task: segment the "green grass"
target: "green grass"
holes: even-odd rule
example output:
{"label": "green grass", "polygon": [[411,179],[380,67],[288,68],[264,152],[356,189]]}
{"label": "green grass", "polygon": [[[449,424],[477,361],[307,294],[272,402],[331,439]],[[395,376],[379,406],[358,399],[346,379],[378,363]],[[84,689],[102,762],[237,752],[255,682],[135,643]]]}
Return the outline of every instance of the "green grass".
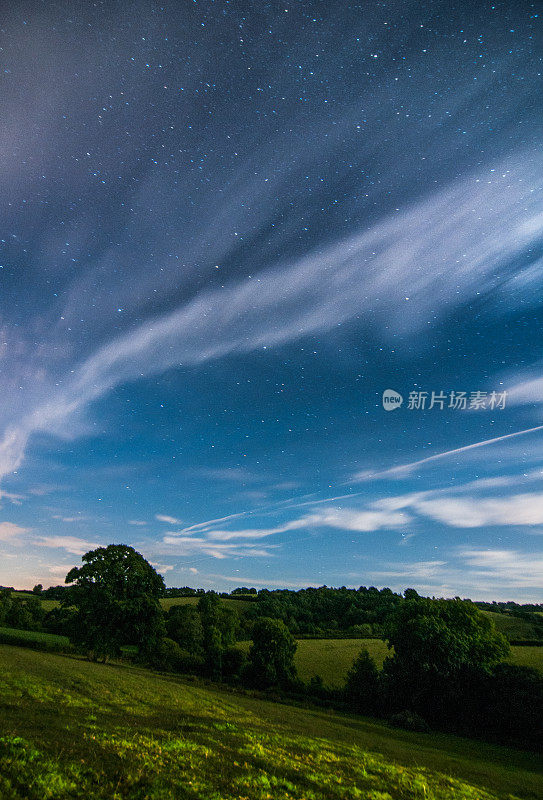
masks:
{"label": "green grass", "polygon": [[[377,639],[298,639],[295,661],[299,676],[306,682],[313,676],[319,674],[323,680],[324,684],[330,687],[340,687],[345,683],[346,675],[353,661],[363,648],[367,650],[375,661],[378,667],[381,668],[385,657],[393,652],[388,649],[384,641]],[[534,668],[543,673],[543,647],[532,646],[512,646],[509,661],[515,664]],[[247,650],[251,643],[239,643]]]}
{"label": "green grass", "polygon": [[494,623],[496,629],[509,639],[517,640],[528,639],[532,639],[536,638],[536,633],[533,624],[525,620],[505,614],[483,610],[480,612],[490,618]]}
{"label": "green grass", "polygon": [[164,611],[168,611],[171,607],[179,605],[192,605],[196,606],[198,599],[197,597],[180,597],[178,598],[160,598],[160,604]]}
{"label": "green grass", "polygon": [[0,627],[0,641],[4,644],[18,644],[31,647],[35,645],[40,649],[62,650],[70,648],[70,643],[68,637],[37,631],[31,631],[15,629],[7,627]]}
{"label": "green grass", "polygon": [[[59,601],[56,600],[39,597],[43,609],[47,612],[59,606]],[[34,596],[27,593],[14,591],[11,596],[24,599]]]}
{"label": "green grass", "polygon": [[[345,682],[347,673],[353,662],[363,648],[367,649],[380,668],[383,664],[384,658],[390,653],[385,642],[379,639],[302,639],[297,641],[297,648],[295,656],[295,664],[300,678],[306,682],[316,675],[320,675],[325,685],[333,688],[342,686]],[[250,642],[239,642],[238,646],[247,652],[250,646]]]}
{"label": "green grass", "polygon": [[319,640],[303,639],[298,641],[298,645],[295,658],[296,667],[302,680],[307,681],[313,676],[319,674],[323,680],[324,684],[331,687],[338,687],[343,685],[348,671],[354,660],[364,648],[368,651],[379,667],[381,667],[385,658],[390,652],[385,642],[379,639],[323,639]]}
{"label": "green grass", "polygon": [[[197,605],[199,598],[197,597],[180,597],[178,598],[162,598],[160,601],[161,606],[165,611],[169,610],[172,606],[181,605]],[[245,613],[250,606],[250,601],[248,601],[236,598],[220,598],[220,602],[224,604],[226,608],[235,608],[241,616]]]}
{"label": "green grass", "polygon": [[508,660],[517,665],[530,667],[535,669],[543,674],[543,646],[511,646],[511,656]]}
{"label": "green grass", "polygon": [[450,736],[409,733],[367,720],[327,711],[297,708],[174,677],[155,674],[136,667],[93,664],[73,657],[0,646],[0,797],[5,800],[62,800],[75,797],[145,800],[347,800],[503,800],[515,797],[531,800],[543,797],[543,759],[533,755]]}

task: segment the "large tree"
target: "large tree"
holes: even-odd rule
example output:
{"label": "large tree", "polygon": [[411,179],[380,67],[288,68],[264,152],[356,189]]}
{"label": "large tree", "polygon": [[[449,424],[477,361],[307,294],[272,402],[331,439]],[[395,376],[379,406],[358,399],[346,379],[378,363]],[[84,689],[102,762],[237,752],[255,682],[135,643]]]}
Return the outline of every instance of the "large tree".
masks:
{"label": "large tree", "polygon": [[82,558],[83,566],[73,568],[66,577],[65,582],[71,585],[62,599],[62,605],[76,608],[72,626],[71,637],[74,642],[84,647],[91,658],[105,658],[119,654],[121,645],[136,645],[142,658],[151,652],[165,633],[163,615],[159,601],[165,590],[164,580],[141,554],[128,545],[112,545],[87,552]]}
{"label": "large tree", "polygon": [[201,596],[198,602],[197,607],[200,615],[203,632],[203,642],[205,669],[209,676],[218,679],[223,675],[223,665],[222,661],[225,651],[235,643],[236,637],[236,631],[239,626],[239,616],[234,609],[225,608],[216,592],[210,591]]}
{"label": "large tree", "polygon": [[492,622],[471,602],[459,599],[433,599],[410,596],[397,609],[387,626],[388,645],[394,648],[394,655],[385,660],[384,670],[389,695],[395,705],[410,708],[428,717],[437,719],[457,716],[458,706],[469,696],[471,687],[490,674],[497,664],[503,660],[509,651],[509,645],[503,636],[495,630]]}
{"label": "large tree", "polygon": [[252,634],[253,642],[249,651],[249,665],[251,680],[261,688],[276,686],[286,688],[294,682],[297,676],[294,661],[294,656],[297,644],[289,630],[282,620],[270,618],[260,618],[254,624]]}

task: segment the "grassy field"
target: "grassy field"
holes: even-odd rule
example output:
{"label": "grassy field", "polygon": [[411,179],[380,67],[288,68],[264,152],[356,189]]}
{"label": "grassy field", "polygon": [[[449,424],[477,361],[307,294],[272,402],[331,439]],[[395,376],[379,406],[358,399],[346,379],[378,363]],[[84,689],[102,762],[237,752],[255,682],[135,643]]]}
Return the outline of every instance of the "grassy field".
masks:
{"label": "grassy field", "polygon": [[521,666],[525,666],[533,668],[537,670],[543,674],[543,647],[533,646],[511,646],[511,656],[509,660],[513,663]]}
{"label": "grassy field", "polygon": [[[386,656],[390,654],[385,642],[379,639],[302,639],[297,642],[298,646],[295,656],[295,662],[300,678],[305,681],[318,674],[323,680],[324,684],[330,687],[339,687],[343,685],[348,671],[354,660],[363,648],[367,650],[380,668]],[[532,647],[512,646],[510,661],[515,664],[533,667],[543,673],[543,647]],[[238,646],[248,651],[251,642],[240,642]]]}
{"label": "grassy field", "polygon": [[[166,611],[173,606],[185,604],[192,605],[196,605],[198,601],[199,597],[180,597],[178,598],[162,598],[160,601],[162,608]],[[249,606],[249,602],[235,598],[222,599],[220,600],[225,603],[227,607],[234,608],[242,615]],[[40,598],[43,607],[45,611],[49,611],[54,608],[60,605],[58,601],[50,599]],[[26,593],[14,591],[13,596],[25,599],[32,596]]]}
{"label": "grassy field", "polygon": [[168,611],[172,606],[181,605],[192,605],[196,606],[198,599],[197,597],[182,597],[178,598],[160,598],[160,604],[165,611]]}
{"label": "grassy field", "polygon": [[[178,598],[163,598],[159,601],[162,607],[166,611],[173,606],[186,604],[191,605],[197,605],[199,598],[197,597],[180,597]],[[250,606],[250,602],[235,598],[221,598],[221,602],[228,608],[234,608],[241,616]]]}
{"label": "grassy field", "polygon": [[295,658],[299,675],[304,681],[308,681],[312,676],[319,674],[323,680],[324,684],[331,687],[338,687],[344,684],[347,673],[354,660],[363,648],[368,651],[379,667],[381,667],[386,656],[390,654],[385,641],[378,639],[350,639],[340,640],[328,639],[314,640],[299,640]]}
{"label": "grassy field", "polygon": [[[362,648],[367,649],[380,668],[389,651],[385,642],[379,639],[302,639],[297,641],[297,648],[295,656],[295,664],[300,678],[305,681],[309,681],[312,676],[320,675],[325,685],[331,687],[341,687],[345,682],[346,675],[355,658],[359,655]],[[248,652],[251,642],[238,642],[238,646]]]}
{"label": "grassy field", "polygon": [[493,621],[496,629],[509,639],[531,639],[535,638],[535,633],[534,626],[529,622],[525,620],[504,614],[483,610],[482,613]]}
{"label": "grassy field", "polygon": [[0,796],[5,800],[59,800],[76,797],[146,800],[349,800],[484,800],[520,798],[531,800],[543,797],[543,759],[534,755],[450,736],[418,734],[392,729],[383,724],[326,711],[297,708],[127,666],[94,664],[75,658],[0,645]]}
{"label": "grassy field", "polygon": [[70,644],[68,637],[37,631],[30,631],[15,629],[7,627],[0,627],[0,642],[7,644],[11,643],[16,644],[20,644],[28,642],[29,647],[33,644],[42,645],[44,649],[61,649],[68,648]]}
{"label": "grassy field", "polygon": [[[39,597],[43,609],[47,612],[58,606],[59,602],[55,600],[43,598]],[[32,596],[27,593],[14,591],[13,596],[18,598],[27,599]]]}
{"label": "grassy field", "polygon": [[[324,684],[331,687],[338,687],[344,684],[347,673],[353,661],[364,647],[368,651],[379,667],[382,667],[384,659],[390,653],[384,641],[377,639],[368,639],[348,640],[328,639],[312,640],[299,640],[295,658],[296,667],[302,680],[307,681],[313,676],[319,674],[323,680]],[[543,673],[543,647],[534,647],[512,646],[510,661],[515,664],[532,667]],[[247,650],[251,643],[240,643]]]}

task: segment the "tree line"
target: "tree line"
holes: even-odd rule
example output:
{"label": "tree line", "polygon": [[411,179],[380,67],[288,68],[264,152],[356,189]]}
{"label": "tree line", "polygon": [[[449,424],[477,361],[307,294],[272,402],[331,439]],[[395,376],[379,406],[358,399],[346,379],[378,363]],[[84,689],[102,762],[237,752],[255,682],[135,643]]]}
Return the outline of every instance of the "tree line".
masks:
{"label": "tree line", "polygon": [[[419,730],[439,729],[534,747],[543,745],[543,678],[534,670],[505,663],[510,644],[470,600],[423,598],[410,588],[403,596],[386,589],[307,589],[300,592],[259,592],[242,617],[214,592],[201,592],[195,605],[173,605],[166,613],[159,604],[166,591],[163,579],[139,553],[126,545],[112,545],[84,554],[81,565],[68,572],[59,607],[44,615],[38,597],[12,598],[9,591],[0,592],[0,623],[18,626],[46,625],[65,635],[93,661],[128,655],[156,669],[199,675],[255,689],[285,693],[354,712],[386,718],[394,724]],[[305,685],[295,672],[296,631],[310,629],[319,613],[323,616],[322,631],[340,614],[346,630],[356,625],[379,625],[391,651],[380,671],[364,648],[349,671],[344,688],[326,688],[318,675]],[[248,652],[235,644],[249,631],[251,642]]]}

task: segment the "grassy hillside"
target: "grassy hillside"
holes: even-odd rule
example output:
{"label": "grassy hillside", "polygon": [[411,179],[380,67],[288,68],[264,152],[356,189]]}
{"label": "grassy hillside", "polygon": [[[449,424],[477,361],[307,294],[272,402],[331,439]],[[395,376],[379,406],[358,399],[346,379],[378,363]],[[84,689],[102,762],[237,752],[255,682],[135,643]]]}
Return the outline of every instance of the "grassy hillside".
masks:
{"label": "grassy hillside", "polygon": [[[41,604],[43,609],[47,612],[60,605],[57,600],[48,599],[40,597]],[[27,599],[32,596],[27,593],[14,591],[13,593],[13,597],[24,599]]]}
{"label": "grassy hillside", "polygon": [[[299,676],[305,681],[318,674],[322,678],[325,685],[332,687],[340,687],[345,683],[346,675],[354,660],[363,648],[368,651],[380,668],[386,656],[390,654],[385,641],[378,639],[298,639],[295,661]],[[532,647],[512,646],[510,661],[515,664],[532,667],[543,673],[543,647]],[[247,651],[251,642],[243,642],[238,645]]]}
{"label": "grassy hillside", "polygon": [[343,685],[348,671],[354,660],[359,654],[362,648],[368,651],[379,667],[381,667],[385,658],[390,652],[385,642],[379,639],[329,639],[313,640],[299,640],[295,658],[299,675],[304,681],[308,681],[312,676],[319,674],[323,680],[324,684],[331,687],[338,687]]}
{"label": "grassy hillside", "polygon": [[500,632],[510,640],[534,639],[537,635],[533,625],[529,622],[523,619],[505,614],[482,610],[481,613],[490,618],[499,632]]}
{"label": "grassy hillside", "polygon": [[172,797],[189,800],[363,800],[488,800],[517,797],[533,800],[543,797],[543,758],[445,735],[415,734],[391,729],[381,724],[329,712],[296,708],[125,666],[94,664],[73,658],[0,645],[0,795],[3,800],[63,800],[70,797],[163,800]]}
{"label": "grassy hillside", "polygon": [[513,663],[522,666],[530,667],[537,670],[543,674],[543,647],[539,646],[511,646],[511,656],[509,660]]}
{"label": "grassy hillside", "polygon": [[[165,611],[169,610],[172,606],[181,605],[197,605],[199,598],[197,597],[180,597],[178,598],[162,598],[160,601],[161,606]],[[235,598],[220,598],[221,603],[224,603],[227,608],[234,608],[242,616],[250,606],[249,602]]]}
{"label": "grassy hillside", "polygon": [[0,642],[4,644],[15,644],[25,646],[37,646],[43,649],[53,649],[60,650],[69,648],[70,644],[68,637],[37,631],[31,631],[15,629],[7,627],[0,627]]}

